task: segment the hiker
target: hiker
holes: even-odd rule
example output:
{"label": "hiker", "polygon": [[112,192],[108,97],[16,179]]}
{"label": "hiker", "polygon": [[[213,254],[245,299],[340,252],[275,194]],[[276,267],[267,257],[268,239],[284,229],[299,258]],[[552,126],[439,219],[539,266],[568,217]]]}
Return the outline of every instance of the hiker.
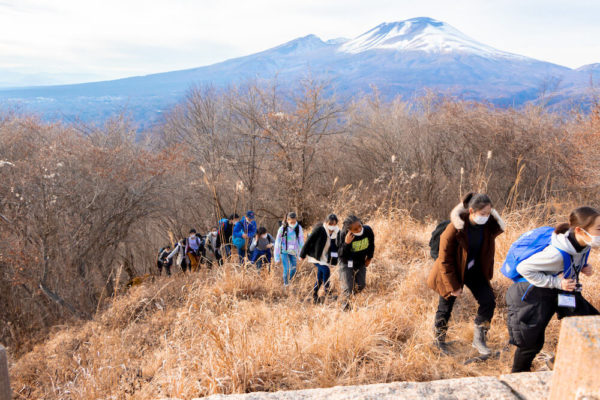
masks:
{"label": "hiker", "polygon": [[297,258],[304,244],[304,237],[302,228],[298,222],[296,213],[289,211],[282,225],[279,229],[276,237],[274,255],[275,263],[282,262],[283,268],[283,281],[284,287],[288,286],[290,281],[294,276],[296,272],[297,262]]}
{"label": "hiker", "polygon": [[203,245],[201,237],[198,237],[197,233],[195,229],[190,229],[189,236],[186,241],[185,252],[190,262],[190,271],[194,272],[198,270],[200,261],[202,254]]}
{"label": "hiker", "polygon": [[212,253],[216,260],[217,256],[217,247],[218,229],[217,225],[211,227],[211,229],[207,235],[206,234],[205,245],[206,249]]}
{"label": "hiker", "polygon": [[308,261],[314,264],[317,269],[317,279],[313,289],[313,300],[315,304],[319,302],[319,297],[318,293],[322,285],[324,285],[325,297],[329,294],[330,288],[330,266],[337,266],[338,256],[337,236],[339,232],[338,221],[338,217],[334,214],[330,214],[324,223],[316,225],[302,248],[300,255],[301,260],[308,257]]}
{"label": "hiker", "polygon": [[[599,315],[599,313],[582,295],[579,280],[580,272],[589,277],[593,272],[592,266],[587,263],[591,248],[600,248],[600,211],[590,207],[580,207],[571,212],[568,223],[561,224],[554,229],[548,228],[546,239],[541,239],[544,234],[544,228],[539,228],[522,236],[510,249],[502,272],[508,276],[511,268],[510,257],[517,261],[516,270],[518,277],[511,276],[516,282],[511,285],[507,292],[508,317],[507,322],[511,344],[517,346],[513,361],[512,372],[523,372],[530,371],[533,360],[543,347],[545,339],[545,329],[556,312],[558,319],[568,316]],[[532,254],[523,254],[523,260],[518,260],[519,255],[512,253],[523,250],[518,247],[519,242],[528,241],[530,247],[534,247],[537,237],[541,243],[541,250]]]}
{"label": "hiker", "polygon": [[172,259],[169,259],[168,257],[171,251],[171,245],[167,245],[162,248],[159,251],[157,260],[157,264],[159,272],[159,277],[162,273],[162,269],[165,268],[166,273],[169,277],[172,274],[170,269],[172,264]]}
{"label": "hiker", "polygon": [[364,225],[360,219],[354,215],[350,215],[344,220],[343,229],[338,236],[337,240],[339,251],[338,267],[342,293],[344,300],[342,306],[345,311],[351,310],[350,299],[351,295],[361,292],[366,286],[366,269],[371,263],[374,255],[375,245],[375,239],[373,231],[368,225]]}
{"label": "hiker", "polygon": [[210,266],[209,261],[206,256],[206,237],[209,235],[205,236],[201,235],[200,233],[196,233],[196,236],[200,243],[200,246],[198,251],[199,261],[198,267],[199,269],[201,264],[203,265],[205,264]]}
{"label": "hiker", "polygon": [[250,249],[251,257],[250,261],[255,264],[258,270],[260,270],[265,262],[270,264],[272,259],[272,250],[275,241],[272,236],[268,233],[266,228],[261,226],[257,229],[257,234],[253,240]]}
{"label": "hiker", "polygon": [[181,239],[177,244],[173,250],[168,256],[167,259],[172,262],[173,257],[177,256],[176,261],[175,260],[176,265],[180,267],[184,273],[185,273],[189,265],[189,261],[185,252],[185,247],[186,239]]}
{"label": "hiker", "polygon": [[255,215],[253,211],[248,211],[245,216],[235,224],[232,235],[233,237],[233,243],[237,250],[240,264],[243,264],[246,256],[248,246],[256,234],[257,226],[256,227]]}
{"label": "hiker", "polygon": [[224,254],[227,258],[231,256],[232,237],[233,233],[233,228],[239,220],[239,215],[234,213],[227,218],[223,218],[219,221],[218,234],[217,238],[216,247],[217,252],[215,255],[219,264],[222,265]]}
{"label": "hiker", "polygon": [[435,344],[444,354],[448,353],[446,338],[448,323],[456,299],[461,296],[465,285],[469,288],[479,305],[474,322],[474,336],[472,344],[482,357],[489,357],[491,352],[486,343],[486,337],[496,306],[494,293],[490,284],[493,274],[496,237],[505,231],[505,225],[486,194],[470,193],[451,211],[449,223],[439,238],[439,254],[427,279],[427,285],[439,294],[438,308],[435,317]]}

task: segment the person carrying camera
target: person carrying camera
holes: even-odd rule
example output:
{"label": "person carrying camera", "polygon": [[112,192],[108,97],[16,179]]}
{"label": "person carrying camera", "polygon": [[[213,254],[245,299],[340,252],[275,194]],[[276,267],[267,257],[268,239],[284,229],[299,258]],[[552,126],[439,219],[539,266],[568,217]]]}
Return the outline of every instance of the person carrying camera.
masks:
{"label": "person carrying camera", "polygon": [[579,280],[580,272],[589,277],[593,272],[592,266],[587,263],[591,248],[600,247],[600,211],[590,207],[580,207],[571,212],[569,222],[558,226],[552,234],[550,245],[519,263],[515,268],[522,278],[514,283],[507,291],[506,299],[508,307],[508,317],[507,322],[511,344],[518,346],[513,359],[512,373],[530,371],[535,356],[542,350],[545,339],[545,329],[556,312],[559,319],[567,316],[598,315],[599,313],[582,295]]}

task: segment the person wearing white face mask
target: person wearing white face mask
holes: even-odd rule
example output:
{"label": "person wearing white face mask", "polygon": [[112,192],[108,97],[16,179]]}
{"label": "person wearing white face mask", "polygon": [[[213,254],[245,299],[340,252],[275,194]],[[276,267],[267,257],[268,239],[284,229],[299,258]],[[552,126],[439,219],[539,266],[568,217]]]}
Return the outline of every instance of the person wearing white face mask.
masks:
{"label": "person wearing white face mask", "polygon": [[250,247],[251,259],[250,261],[256,266],[258,270],[262,269],[264,264],[270,264],[272,259],[272,249],[274,246],[274,240],[272,236],[268,233],[266,227],[260,226],[257,231],[257,234],[253,240]]}
{"label": "person wearing white face mask", "polygon": [[337,238],[339,230],[338,223],[338,217],[334,214],[330,214],[324,223],[316,225],[311,233],[302,249],[300,256],[301,259],[308,257],[308,261],[315,265],[317,269],[317,280],[314,286],[313,293],[313,299],[315,304],[319,302],[319,291],[322,285],[325,290],[325,296],[329,295],[330,285],[330,266],[337,266],[338,254]]}
{"label": "person wearing white face mask", "polygon": [[275,263],[283,263],[283,283],[286,288],[290,281],[294,276],[296,272],[297,258],[304,244],[304,236],[302,228],[298,222],[296,213],[292,212],[287,214],[283,225],[279,228],[274,247],[274,255]]}
{"label": "person wearing white face mask", "polygon": [[486,343],[486,336],[489,329],[496,305],[495,298],[490,282],[493,276],[495,248],[495,238],[505,231],[504,223],[497,212],[492,207],[492,203],[488,195],[471,193],[451,212],[450,222],[441,235],[439,245],[439,254],[427,280],[428,286],[439,294],[438,307],[435,318],[434,333],[435,337],[434,344],[442,353],[447,354],[446,334],[451,313],[456,299],[463,295],[463,287],[467,286],[479,304],[475,320],[473,345],[483,358],[492,354]]}
{"label": "person wearing white face mask", "polygon": [[580,207],[571,212],[568,223],[560,225],[553,231],[549,246],[518,263],[516,270],[522,279],[518,279],[507,291],[506,298],[508,309],[507,323],[510,337],[510,343],[517,346],[513,362],[512,372],[523,372],[530,371],[533,360],[543,347],[545,340],[545,329],[555,313],[559,319],[567,316],[598,315],[599,313],[582,295],[579,280],[580,272],[589,277],[593,272],[592,266],[587,263],[591,248],[600,247],[600,211],[590,207]]}
{"label": "person wearing white face mask", "polygon": [[344,311],[349,311],[352,307],[350,301],[352,296],[361,292],[366,286],[366,277],[367,269],[370,265],[373,259],[375,250],[375,235],[371,227],[363,224],[361,220],[355,215],[350,215],[343,221],[343,229],[338,235],[337,241],[339,252],[338,273],[340,281],[342,300],[342,307]]}

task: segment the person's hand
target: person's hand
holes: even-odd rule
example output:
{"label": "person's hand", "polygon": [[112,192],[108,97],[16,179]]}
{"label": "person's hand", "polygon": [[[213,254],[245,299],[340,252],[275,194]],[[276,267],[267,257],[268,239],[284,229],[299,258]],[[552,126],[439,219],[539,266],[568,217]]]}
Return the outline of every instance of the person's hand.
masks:
{"label": "person's hand", "polygon": [[349,231],[346,236],[345,239],[345,243],[348,244],[352,243],[352,242],[354,238],[355,237],[353,233]]}
{"label": "person's hand", "polygon": [[592,266],[588,264],[587,263],[581,271],[584,275],[589,276],[593,275],[594,271]]}
{"label": "person's hand", "polygon": [[248,235],[244,233],[243,235],[242,233],[242,237],[245,239],[248,239]]}
{"label": "person's hand", "polygon": [[268,244],[266,247],[269,249],[273,248],[273,244]]}
{"label": "person's hand", "polygon": [[562,279],[561,284],[561,289],[565,291],[572,291],[576,288],[576,284],[575,280],[571,279]]}
{"label": "person's hand", "polygon": [[463,291],[463,289],[461,288],[459,289],[451,292],[451,295],[455,297],[460,297],[462,295]]}
{"label": "person's hand", "polygon": [[368,267],[371,263],[372,259],[369,258],[369,260],[368,258],[365,262],[365,266]]}

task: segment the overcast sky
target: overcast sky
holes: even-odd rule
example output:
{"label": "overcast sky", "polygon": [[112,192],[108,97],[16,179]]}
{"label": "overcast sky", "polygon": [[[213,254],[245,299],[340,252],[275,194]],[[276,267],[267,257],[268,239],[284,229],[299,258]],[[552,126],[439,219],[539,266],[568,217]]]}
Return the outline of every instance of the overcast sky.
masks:
{"label": "overcast sky", "polygon": [[256,52],[311,33],[325,40],[340,37],[352,38],[383,22],[389,22],[424,16],[444,21],[479,41],[499,49],[575,68],[586,64],[600,62],[600,0],[419,0],[275,0],[100,0],[0,0],[0,75],[25,74],[27,80],[40,73],[45,80],[50,75],[57,83],[107,79],[196,67]]}

